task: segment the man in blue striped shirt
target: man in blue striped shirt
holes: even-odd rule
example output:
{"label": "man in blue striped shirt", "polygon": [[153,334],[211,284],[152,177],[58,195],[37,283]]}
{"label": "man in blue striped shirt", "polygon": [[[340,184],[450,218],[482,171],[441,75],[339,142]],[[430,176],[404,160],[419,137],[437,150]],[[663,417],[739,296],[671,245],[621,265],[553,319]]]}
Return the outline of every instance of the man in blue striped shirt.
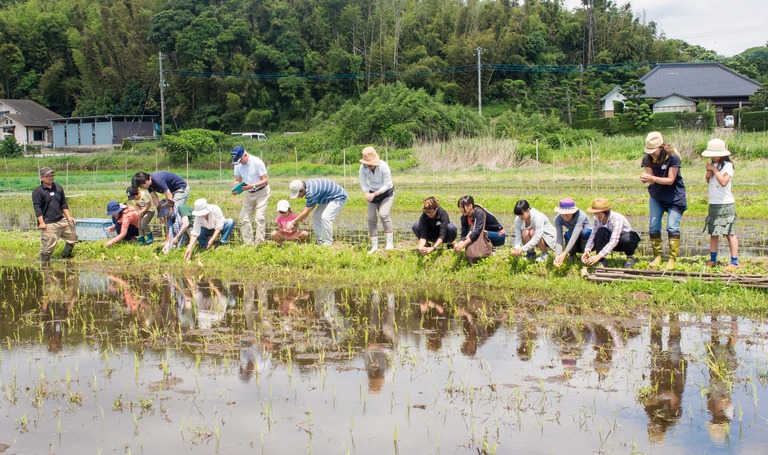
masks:
{"label": "man in blue striped shirt", "polygon": [[291,222],[286,226],[289,231],[294,229],[296,225],[307,218],[311,212],[317,208],[312,217],[316,241],[317,244],[329,246],[333,244],[333,222],[341,209],[347,201],[347,192],[340,186],[334,182],[323,178],[317,178],[304,181],[300,180],[294,180],[289,184],[290,198],[294,199],[301,197],[306,197],[306,205],[303,211]]}

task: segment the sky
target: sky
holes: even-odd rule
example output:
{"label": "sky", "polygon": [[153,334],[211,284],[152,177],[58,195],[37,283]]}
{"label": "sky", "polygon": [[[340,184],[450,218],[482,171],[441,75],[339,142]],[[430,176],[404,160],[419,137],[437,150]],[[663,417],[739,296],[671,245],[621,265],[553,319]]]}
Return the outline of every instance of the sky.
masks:
{"label": "sky", "polygon": [[[647,22],[656,22],[659,33],[663,32],[667,38],[681,39],[691,44],[695,44],[715,51],[720,55],[729,57],[738,54],[751,47],[764,46],[768,40],[768,0],[614,0],[618,5],[631,4],[636,17],[641,18],[644,10]],[[581,5],[580,0],[563,0],[569,10]]]}

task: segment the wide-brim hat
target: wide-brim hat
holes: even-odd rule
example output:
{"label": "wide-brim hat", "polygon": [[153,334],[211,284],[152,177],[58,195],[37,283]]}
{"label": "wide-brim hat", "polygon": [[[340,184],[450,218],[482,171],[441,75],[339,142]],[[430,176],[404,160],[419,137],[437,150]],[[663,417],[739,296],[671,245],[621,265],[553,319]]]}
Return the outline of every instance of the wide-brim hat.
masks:
{"label": "wide-brim hat", "polygon": [[644,152],[647,154],[652,154],[656,152],[656,150],[664,144],[664,140],[662,134],[659,132],[650,132],[647,136],[645,140],[645,145]]}
{"label": "wide-brim hat", "polygon": [[125,204],[122,204],[117,201],[112,200],[108,202],[107,207],[107,216],[113,216],[118,214],[127,207]]}
{"label": "wide-brim hat", "polygon": [[381,162],[380,158],[374,147],[369,147],[363,148],[362,154],[362,158],[360,162],[365,165],[378,166]]}
{"label": "wide-brim hat", "polygon": [[280,212],[286,212],[290,210],[290,204],[288,200],[279,200],[277,204],[277,211]]}
{"label": "wide-brim hat", "polygon": [[592,202],[591,206],[586,211],[590,213],[595,213],[607,211],[611,209],[610,201],[604,198],[595,198]]}
{"label": "wide-brim hat", "polygon": [[731,155],[731,151],[727,150],[726,145],[724,141],[716,138],[709,141],[707,145],[707,149],[703,152],[702,151],[702,156],[707,157],[722,157]]}
{"label": "wide-brim hat", "polygon": [[565,214],[567,215],[576,213],[579,210],[575,203],[575,201],[571,198],[564,198],[559,201],[559,206],[554,208],[554,211],[560,214]]}
{"label": "wide-brim hat", "polygon": [[298,197],[299,193],[304,186],[304,184],[302,180],[294,180],[290,182],[289,187],[289,193],[290,199],[295,199]]}
{"label": "wide-brim hat", "polygon": [[193,215],[197,217],[198,216],[204,216],[210,213],[210,209],[208,205],[207,200],[202,198],[195,201],[194,206]]}

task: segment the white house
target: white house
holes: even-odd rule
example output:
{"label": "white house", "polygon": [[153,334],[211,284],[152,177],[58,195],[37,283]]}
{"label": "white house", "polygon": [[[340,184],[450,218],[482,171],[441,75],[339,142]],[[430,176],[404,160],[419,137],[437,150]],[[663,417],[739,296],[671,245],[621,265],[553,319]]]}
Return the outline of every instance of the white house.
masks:
{"label": "white house", "polygon": [[676,93],[673,93],[652,103],[652,109],[653,113],[666,112],[696,112],[696,107],[697,103],[695,99],[683,96]]}
{"label": "white house", "polygon": [[0,135],[2,140],[8,135],[14,136],[17,142],[22,145],[28,145],[47,146],[53,144],[53,132],[51,119],[60,118],[61,116],[33,101],[27,100],[0,99]]}
{"label": "white house", "polygon": [[617,85],[607,94],[601,98],[602,105],[602,109],[603,117],[614,117],[614,101],[623,101],[627,98],[620,93],[621,87]]}

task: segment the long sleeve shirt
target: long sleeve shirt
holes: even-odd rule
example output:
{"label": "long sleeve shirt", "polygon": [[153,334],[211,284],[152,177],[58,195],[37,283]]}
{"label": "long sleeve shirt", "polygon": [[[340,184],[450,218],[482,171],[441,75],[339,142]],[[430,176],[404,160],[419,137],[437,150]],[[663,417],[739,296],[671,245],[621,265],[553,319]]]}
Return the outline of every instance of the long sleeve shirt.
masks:
{"label": "long sleeve shirt", "polygon": [[[584,231],[589,225],[589,219],[587,214],[581,210],[578,210],[571,219],[570,223],[567,221],[560,215],[556,215],[554,224],[556,231],[556,239],[555,254],[559,255],[563,252],[570,253],[575,246]],[[564,230],[567,230],[571,232],[570,240],[564,249]]]}
{"label": "long sleeve shirt", "polygon": [[494,215],[487,211],[479,205],[475,205],[471,217],[463,216],[461,218],[462,233],[460,239],[461,241],[468,237],[473,243],[480,236],[483,228],[487,231],[494,232],[504,233],[504,228],[499,222]]}
{"label": "long sleeve shirt", "polygon": [[418,239],[426,239],[430,238],[429,233],[439,230],[439,234],[437,238],[443,241],[445,241],[450,220],[448,212],[441,207],[438,207],[435,218],[430,218],[427,214],[423,213],[420,217],[417,229]]}
{"label": "long sleeve shirt", "polygon": [[198,237],[200,236],[202,228],[222,231],[224,226],[225,217],[222,210],[218,205],[208,204],[210,211],[207,217],[199,216],[195,216],[191,236]]}
{"label": "long sleeve shirt", "polygon": [[615,248],[619,241],[622,234],[632,232],[632,228],[627,219],[619,213],[611,212],[605,224],[604,224],[596,217],[594,216],[592,232],[585,247],[585,251],[591,251],[594,245],[595,237],[599,228],[604,227],[611,232],[611,236],[610,240],[602,250],[598,254],[605,257]]}
{"label": "long sleeve shirt", "polygon": [[384,193],[394,186],[391,178],[391,172],[388,165],[385,161],[381,161],[372,171],[365,165],[361,165],[359,172],[361,190],[365,193],[372,192]]}
{"label": "long sleeve shirt", "polygon": [[[550,245],[554,243],[556,231],[554,227],[549,220],[547,216],[535,209],[531,208],[530,213],[529,225],[525,225],[525,222],[518,216],[515,220],[515,248],[519,248],[526,252],[533,250],[544,237],[550,241],[546,242]],[[523,245],[522,242],[522,230],[531,228],[535,230],[534,234],[530,241]]]}

